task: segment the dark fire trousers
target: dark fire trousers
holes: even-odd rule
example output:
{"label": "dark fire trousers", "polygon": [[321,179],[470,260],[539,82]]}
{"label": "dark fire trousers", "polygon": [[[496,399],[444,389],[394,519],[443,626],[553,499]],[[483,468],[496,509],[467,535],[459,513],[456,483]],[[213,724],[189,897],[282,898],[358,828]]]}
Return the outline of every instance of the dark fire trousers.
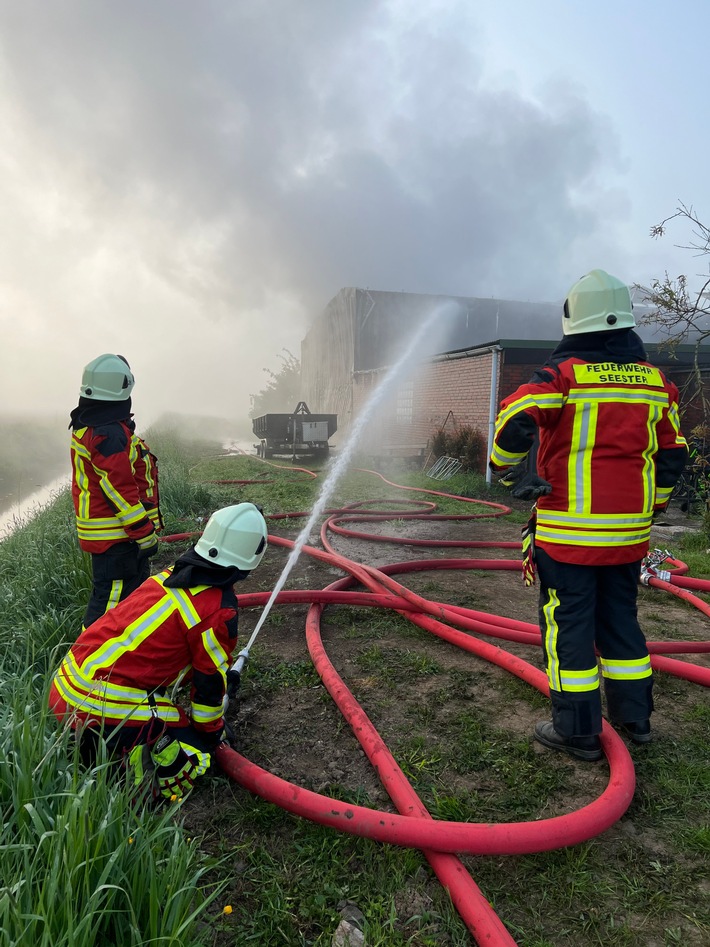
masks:
{"label": "dark fire trousers", "polygon": [[653,709],[652,690],[653,682],[651,666],[645,639],[637,620],[637,599],[641,561],[613,566],[585,566],[556,561],[538,546],[535,557],[540,584],[540,623],[543,649],[551,695],[554,728],[562,737],[587,736],[600,733],[602,728],[601,701],[597,650],[599,654],[609,719],[614,723],[640,722],[648,719]]}
{"label": "dark fire trousers", "polygon": [[150,576],[150,559],[142,553],[137,544],[133,541],[116,543],[103,553],[91,554],[93,579],[92,593],[83,620],[83,628],[87,627],[125,598]]}

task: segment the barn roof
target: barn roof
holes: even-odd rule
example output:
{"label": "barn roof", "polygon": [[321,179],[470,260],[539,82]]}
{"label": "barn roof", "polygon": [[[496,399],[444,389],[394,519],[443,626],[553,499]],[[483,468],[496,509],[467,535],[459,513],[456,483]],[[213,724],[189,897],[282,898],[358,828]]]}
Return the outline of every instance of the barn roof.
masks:
{"label": "barn roof", "polygon": [[[505,341],[505,347],[512,348],[527,343],[529,348],[552,348],[562,336],[561,317],[563,301],[549,302],[536,302],[490,298],[431,295],[355,288],[343,288],[328,304],[321,318],[331,322],[330,329],[342,323],[343,331],[353,332],[355,371],[369,371],[390,364],[402,348],[403,340],[434,312],[440,311],[441,319],[433,319],[431,344],[428,350],[433,354],[454,353]],[[659,326],[640,325],[636,330],[649,348],[654,348],[666,338],[665,334]],[[635,312],[650,311],[645,307],[637,306]]]}

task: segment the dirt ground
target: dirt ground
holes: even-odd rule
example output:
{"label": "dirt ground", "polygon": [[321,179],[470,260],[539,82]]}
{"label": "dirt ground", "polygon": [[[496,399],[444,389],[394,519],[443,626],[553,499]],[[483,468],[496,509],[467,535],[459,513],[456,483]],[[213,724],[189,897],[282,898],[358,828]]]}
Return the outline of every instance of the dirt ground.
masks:
{"label": "dirt ground", "polygon": [[[570,771],[565,789],[532,818],[545,818],[574,810],[598,797],[608,783],[608,767],[581,764],[562,754],[552,754],[531,739],[536,721],[550,718],[546,699],[531,700],[524,692],[528,685],[511,686],[508,673],[419,629],[402,632],[402,623],[389,621],[383,609],[359,609],[351,620],[345,607],[327,608],[321,624],[324,643],[331,660],[393,751],[411,745],[413,715],[419,710],[418,736],[427,737],[427,723],[420,711],[453,673],[464,683],[440,712],[454,715],[467,706],[485,715],[488,723],[510,734],[511,739],[529,740],[544,766],[553,763]],[[395,811],[367,758],[317,678],[307,686],[260,687],[267,671],[278,675],[285,666],[300,671],[310,662],[305,639],[306,606],[275,606],[273,619],[265,623],[248,665],[239,710],[231,713],[241,754],[288,781],[333,796],[343,787],[368,799],[367,804]],[[537,623],[537,588],[525,589],[519,573],[475,570],[418,572],[397,577],[403,584],[430,599],[533,623]],[[519,540],[521,525],[502,518],[455,522],[401,521],[355,527],[396,536],[441,539],[465,538],[494,543]],[[513,549],[433,549],[333,537],[333,545],[341,555],[374,566],[416,559],[459,558],[518,558]],[[661,610],[657,591],[640,589],[639,618],[649,640],[708,638],[708,624],[688,606],[665,597]],[[342,576],[343,572],[303,554],[289,578],[286,589],[321,589]],[[288,553],[272,545],[260,568],[238,591],[272,590],[281,574]],[[377,660],[377,654],[404,659],[414,667],[425,660],[436,663],[432,673],[398,673],[383,687],[377,667],[368,668],[367,659]],[[185,809],[188,826],[198,833],[210,822],[211,790],[197,791]],[[653,722],[655,738],[671,737],[676,720],[672,698],[659,691]],[[450,771],[451,791],[486,791],[486,771],[467,773]],[[502,647],[542,669],[540,648],[500,641]],[[245,645],[259,616],[260,608],[240,612],[240,647]],[[244,840],[238,824],[221,824],[219,851]],[[656,532],[652,545],[667,546],[673,530]],[[689,525],[683,514],[673,514],[664,521],[682,529]],[[621,825],[608,831],[609,841],[622,840],[628,828]],[[277,526],[269,531],[293,539],[297,532]],[[404,916],[418,905],[402,903],[398,906]],[[692,659],[710,666],[707,655]]]}
{"label": "dirt ground", "polygon": [[[267,704],[256,691],[243,702],[235,719],[245,756],[253,749],[268,752],[268,767],[282,777],[317,790],[328,780],[328,763],[347,755],[340,737],[334,744],[335,716],[323,709],[321,694],[300,688],[283,693],[284,701],[270,697]],[[537,624],[537,587],[526,588],[517,572],[476,570],[472,573],[440,570],[394,577],[413,591],[447,604],[462,605],[493,614]],[[469,539],[493,543],[519,541],[521,526],[501,518],[458,522],[399,521],[395,523],[356,525],[356,529],[404,538],[437,539]],[[330,539],[338,554],[374,567],[411,560],[447,558],[510,559],[519,558],[513,549],[475,549],[414,547],[335,536]],[[379,627],[368,642],[382,648],[417,648],[448,670],[459,668],[462,672],[496,679],[509,677],[506,672],[431,635],[428,641],[401,640],[396,631],[383,637]],[[697,613],[680,604],[663,601],[663,635],[659,628],[657,591],[641,589],[639,597],[639,619],[650,641],[668,636],[684,640],[708,634]],[[263,627],[254,650],[255,661],[260,653],[275,655],[284,662],[310,661],[305,640],[306,606],[277,606],[285,621],[281,625]],[[369,685],[355,660],[363,647],[363,638],[339,634],[343,627],[329,623],[327,609],[321,624],[324,643],[334,665],[356,695],[366,700]],[[303,554],[286,584],[286,588],[321,589],[344,574]],[[530,733],[541,714],[522,701],[488,709],[501,716],[500,723],[517,733]],[[246,590],[271,590],[281,574],[287,552],[274,548],[267,561],[242,588]],[[347,768],[360,785],[386,800],[365,756],[358,749],[348,760]],[[434,684],[430,678],[413,676],[406,684],[407,701],[425,701]],[[500,646],[543,669],[539,648],[502,641]],[[261,610],[243,611],[240,616],[240,642],[244,644],[253,630]],[[662,735],[664,725],[662,705],[654,716],[654,730]],[[671,514],[663,521],[686,528],[687,518]],[[304,745],[302,719],[309,719],[309,747]],[[269,528],[272,533],[294,538],[294,532]],[[660,546],[667,536],[660,530],[654,534]],[[695,656],[693,660],[710,664],[706,656]],[[278,742],[267,739],[273,733],[281,734]],[[325,747],[330,747],[326,762]]]}

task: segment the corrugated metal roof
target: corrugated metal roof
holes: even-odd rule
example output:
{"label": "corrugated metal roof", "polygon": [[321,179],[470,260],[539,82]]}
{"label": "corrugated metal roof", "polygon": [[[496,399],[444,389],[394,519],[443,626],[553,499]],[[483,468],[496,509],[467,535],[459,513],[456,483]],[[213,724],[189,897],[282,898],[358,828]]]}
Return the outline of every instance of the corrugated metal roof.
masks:
{"label": "corrugated metal roof", "polygon": [[[440,354],[488,345],[505,339],[510,347],[528,342],[534,347],[553,347],[562,337],[562,302],[534,302],[487,298],[428,295],[349,288],[341,291],[331,302],[326,312],[344,311],[346,300],[348,312],[354,312],[354,370],[367,371],[391,363],[402,347],[402,340],[437,308],[442,310],[441,324],[434,328],[430,353]],[[641,325],[636,330],[645,343],[660,343],[667,337],[659,326]],[[636,311],[639,315],[649,309],[637,306]]]}

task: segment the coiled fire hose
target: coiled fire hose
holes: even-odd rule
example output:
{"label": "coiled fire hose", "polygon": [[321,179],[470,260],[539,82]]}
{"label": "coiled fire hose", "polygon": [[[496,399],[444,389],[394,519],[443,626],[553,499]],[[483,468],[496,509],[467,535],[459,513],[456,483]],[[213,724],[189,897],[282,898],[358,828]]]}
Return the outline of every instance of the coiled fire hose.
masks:
{"label": "coiled fire hose", "polygon": [[[521,549],[519,543],[502,543],[419,540],[369,534],[351,529],[353,521],[370,522],[392,519],[474,519],[482,514],[441,515],[432,513],[433,503],[414,512],[392,511],[363,512],[368,502],[330,511],[320,530],[323,550],[304,545],[302,552],[344,572],[346,576],[322,590],[278,592],[274,605],[310,603],[305,629],[309,652],[322,682],[347,720],[396,807],[398,814],[357,806],[300,787],[266,771],[225,745],[217,750],[216,761],[226,775],[245,788],[292,813],[322,825],[387,843],[421,848],[478,945],[514,947],[514,940],[456,855],[510,855],[534,853],[574,845],[599,835],[620,819],[630,805],[635,789],[635,771],[625,743],[605,721],[600,740],[610,768],[608,785],[597,799],[576,811],[540,821],[497,824],[435,820],[430,816],[364,711],[328,659],[320,634],[320,617],[328,604],[391,608],[431,633],[511,673],[548,695],[547,676],[533,665],[476,635],[540,646],[539,626],[425,599],[400,584],[391,576],[414,571],[492,569],[520,571],[519,559],[434,559],[395,563],[376,569],[345,558],[334,551],[328,534],[385,542],[438,547]],[[665,656],[672,653],[710,653],[710,642],[673,642],[648,642],[653,667],[705,686],[710,686],[710,668]],[[710,592],[710,581],[686,578],[684,564],[667,557],[664,577],[650,576],[646,584],[685,599],[710,617],[710,607],[689,590]],[[270,598],[270,593],[248,593],[239,595],[240,608],[263,607]],[[484,502],[418,488],[400,488],[477,503]],[[270,545],[291,549],[291,540],[269,535]],[[494,503],[494,512],[482,516],[503,515],[509,509]],[[268,519],[302,517],[304,513],[276,514]],[[189,538],[194,534],[176,534],[165,541]],[[349,591],[353,585],[363,585],[368,591]]]}

